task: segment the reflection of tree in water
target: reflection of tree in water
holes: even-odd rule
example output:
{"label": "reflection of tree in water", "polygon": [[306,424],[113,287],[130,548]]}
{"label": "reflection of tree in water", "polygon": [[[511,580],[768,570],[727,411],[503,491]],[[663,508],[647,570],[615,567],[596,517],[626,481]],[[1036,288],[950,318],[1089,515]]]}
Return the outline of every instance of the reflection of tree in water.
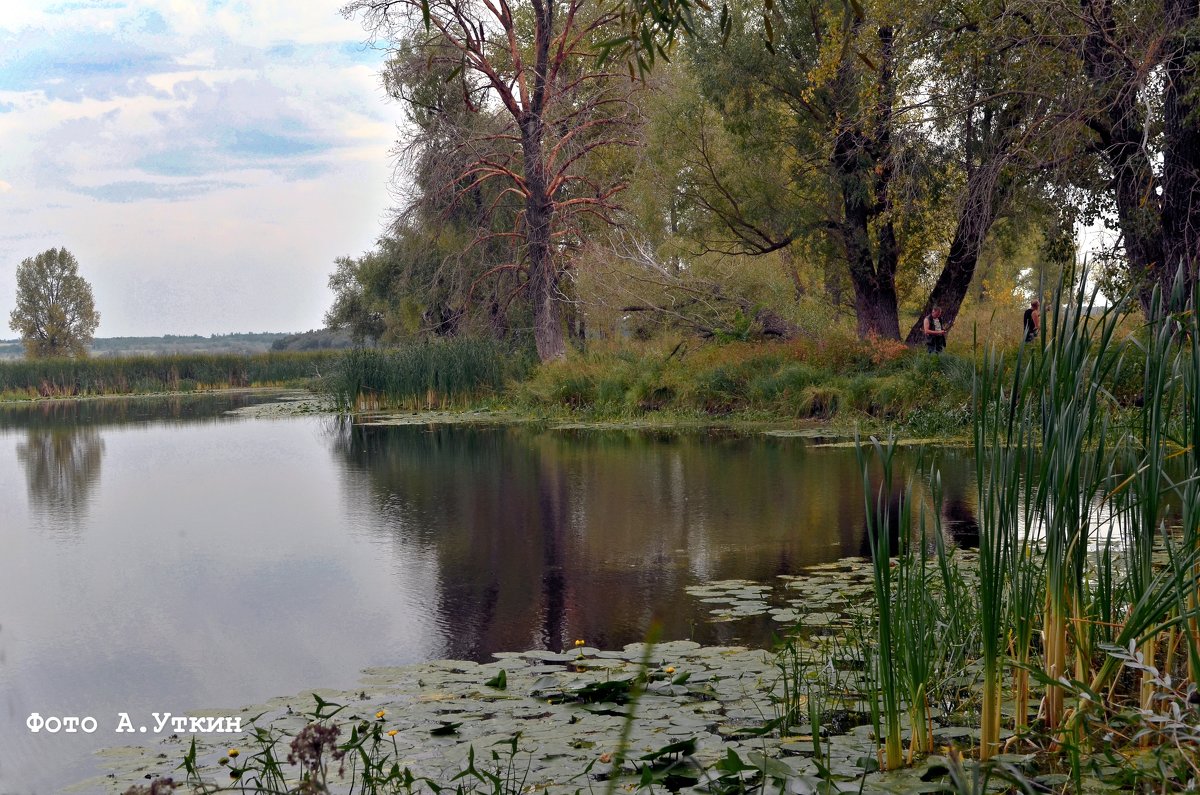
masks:
{"label": "reflection of tree in water", "polygon": [[56,528],[73,528],[86,512],[88,501],[98,481],[104,449],[104,441],[97,429],[60,427],[51,429],[29,429],[26,440],[17,445],[17,458],[25,469],[30,504],[33,509],[44,513]]}
{"label": "reflection of tree in water", "polygon": [[974,461],[971,456],[960,450],[950,450],[943,453],[940,465],[943,498],[942,517],[945,530],[956,545],[966,548],[978,548],[980,539],[976,508],[977,500]]}
{"label": "reflection of tree in water", "polygon": [[709,623],[707,609],[684,591],[686,584],[735,577],[772,581],[777,574],[794,574],[804,566],[853,554],[861,544],[862,482],[852,451],[813,451],[796,442],[707,435],[539,431],[526,428],[406,427],[345,427],[335,435],[351,506],[368,510],[366,526],[392,544],[396,560],[411,566],[434,560],[437,585],[428,603],[447,633],[445,655],[480,659],[497,650],[569,647],[576,637],[605,648],[641,639],[652,619],[662,620],[666,636],[718,643],[766,640],[771,625],[751,628],[749,622]]}

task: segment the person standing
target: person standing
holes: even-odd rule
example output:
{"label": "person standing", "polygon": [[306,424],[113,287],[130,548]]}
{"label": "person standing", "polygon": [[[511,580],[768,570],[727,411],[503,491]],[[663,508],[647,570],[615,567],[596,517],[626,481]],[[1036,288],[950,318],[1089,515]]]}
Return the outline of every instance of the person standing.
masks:
{"label": "person standing", "polygon": [[941,318],[941,308],[934,305],[929,315],[925,316],[923,327],[926,337],[927,349],[929,353],[939,354],[945,349],[948,327],[944,327]]}
{"label": "person standing", "polygon": [[1039,301],[1035,299],[1031,301],[1030,307],[1025,310],[1023,317],[1024,343],[1033,342],[1038,337],[1040,329],[1040,308]]}

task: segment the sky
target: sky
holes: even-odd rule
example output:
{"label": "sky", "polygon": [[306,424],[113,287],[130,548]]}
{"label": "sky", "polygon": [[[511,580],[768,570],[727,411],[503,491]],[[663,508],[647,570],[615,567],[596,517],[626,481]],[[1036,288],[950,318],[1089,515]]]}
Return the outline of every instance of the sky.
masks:
{"label": "sky", "polygon": [[359,20],[342,18],[340,0],[0,0],[0,339],[17,337],[7,324],[15,302],[15,271],[21,260],[53,247],[67,247],[92,287],[100,317],[98,337],[275,331],[292,332],[319,328],[333,297],[326,284],[336,256],[360,254],[374,245],[396,201],[389,190],[394,168],[393,150],[402,109],[387,100],[378,75],[386,53],[368,46]]}

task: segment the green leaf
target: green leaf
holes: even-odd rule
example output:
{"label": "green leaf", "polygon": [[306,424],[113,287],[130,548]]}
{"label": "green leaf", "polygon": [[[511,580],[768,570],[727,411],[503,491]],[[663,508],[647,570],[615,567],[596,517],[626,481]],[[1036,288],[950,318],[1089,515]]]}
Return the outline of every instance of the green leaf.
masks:
{"label": "green leaf", "polygon": [[689,756],[695,753],[697,742],[696,738],[694,737],[685,740],[671,743],[640,757],[642,761],[654,761],[667,756]]}
{"label": "green leaf", "polygon": [[463,724],[460,722],[449,722],[443,721],[439,726],[430,730],[430,736],[447,736],[457,734],[459,727]]}

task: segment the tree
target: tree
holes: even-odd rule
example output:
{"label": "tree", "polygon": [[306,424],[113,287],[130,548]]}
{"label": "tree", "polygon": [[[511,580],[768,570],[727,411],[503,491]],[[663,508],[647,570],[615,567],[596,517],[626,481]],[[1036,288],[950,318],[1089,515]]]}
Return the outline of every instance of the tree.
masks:
{"label": "tree", "polygon": [[1200,119],[1197,115],[1197,93],[1200,89],[1195,62],[1200,55],[1197,32],[1200,27],[1200,2],[1186,0],[1079,0],[1072,12],[1059,18],[1079,22],[1063,31],[1076,38],[1080,69],[1088,87],[1079,119],[1091,135],[1084,136],[1084,154],[1098,155],[1109,177],[1108,190],[1119,230],[1128,280],[1138,296],[1145,315],[1151,317],[1153,286],[1157,285],[1169,296],[1176,271],[1182,268],[1190,288],[1200,267]]}
{"label": "tree", "polygon": [[78,263],[75,257],[64,248],[46,250],[34,257],[23,260],[17,269],[17,304],[10,317],[10,327],[21,334],[29,358],[65,357],[86,357],[101,316],[95,309],[91,285],[78,274]]}
{"label": "tree", "polygon": [[591,154],[606,147],[635,145],[621,132],[629,123],[628,84],[597,67],[596,41],[619,20],[616,14],[581,0],[534,0],[528,6],[495,0],[358,0],[344,7],[349,17],[360,13],[368,30],[424,55],[429,65],[448,69],[468,105],[482,114],[496,108],[505,126],[492,132],[468,131],[456,144],[455,153],[465,157],[465,169],[442,182],[458,198],[474,196],[477,187],[494,182],[504,186],[499,196],[516,196],[522,205],[514,227],[487,235],[480,243],[499,235],[517,244],[511,261],[495,264],[486,275],[516,272],[523,278],[518,288],[532,305],[533,331],[539,356],[543,361],[566,355],[563,305],[568,301],[562,280],[570,263],[566,251],[583,234],[579,223],[589,216],[610,224],[616,208],[611,199],[625,186],[621,180],[599,184],[584,175]]}

